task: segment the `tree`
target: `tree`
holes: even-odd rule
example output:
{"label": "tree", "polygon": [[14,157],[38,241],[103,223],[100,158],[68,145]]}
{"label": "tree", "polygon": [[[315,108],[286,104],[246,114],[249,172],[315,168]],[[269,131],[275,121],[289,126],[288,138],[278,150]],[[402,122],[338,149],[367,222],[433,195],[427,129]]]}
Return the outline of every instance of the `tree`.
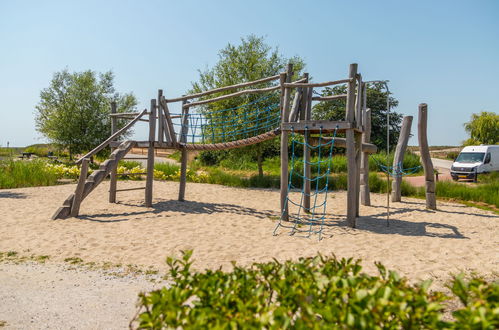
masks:
{"label": "tree", "polygon": [[[277,48],[273,48],[265,43],[264,38],[251,35],[242,39],[239,45],[229,44],[219,52],[219,59],[214,67],[203,72],[199,71],[200,76],[198,82],[193,83],[191,92],[196,93],[216,88],[260,79],[266,77],[276,75],[285,70],[288,62],[293,64],[294,78],[298,77],[304,66],[303,60],[296,56],[288,59],[282,56]],[[249,94],[243,96],[212,103],[200,107],[196,110],[205,115],[215,113],[224,109],[233,109],[230,118],[236,118],[248,109],[241,106],[250,104],[262,99],[262,95]],[[238,157],[249,154],[258,164],[259,175],[263,177],[263,160],[277,151],[278,140],[274,140],[217,154]],[[227,120],[227,116],[211,116],[206,116],[210,122],[212,128],[223,130],[222,122]],[[279,102],[279,95],[275,93],[269,93],[263,102],[259,102],[259,106],[267,107]],[[241,136],[232,136],[232,140],[243,138],[248,122],[241,121],[231,125],[241,132]],[[249,88],[262,88],[271,86],[276,82],[266,82]],[[231,90],[211,95],[207,98],[225,95],[235,91]],[[274,111],[279,111],[278,106]]]}
{"label": "tree", "polygon": [[[376,82],[367,84],[367,108],[371,108],[371,123],[372,127],[371,134],[371,143],[375,144],[379,150],[386,150],[387,110],[387,91],[383,91],[384,87],[383,83]],[[313,118],[319,120],[345,120],[345,113],[346,99],[338,99],[331,101],[321,102],[315,105],[313,109]],[[403,115],[391,110],[398,106],[398,101],[394,97],[390,96],[390,136],[390,150],[394,150],[397,143],[399,133]],[[323,91],[322,96],[328,96],[332,95],[345,94],[347,89],[345,85],[340,85],[331,88],[327,86]]]}
{"label": "tree", "polygon": [[101,74],[90,70],[71,73],[66,69],[54,74],[49,87],[42,90],[40,94],[40,101],[36,106],[36,115],[35,119],[37,130],[59,147],[68,150],[71,159],[74,154],[90,150],[107,138],[110,134],[110,103],[113,101],[117,102],[117,112],[134,112],[137,104],[135,96],[131,93],[121,95],[114,90],[113,83],[114,75],[111,71]]}
{"label": "tree", "polygon": [[479,114],[472,114],[470,121],[464,124],[465,130],[471,137],[462,143],[465,145],[492,144],[499,144],[499,115],[493,112],[486,112],[484,111]]}

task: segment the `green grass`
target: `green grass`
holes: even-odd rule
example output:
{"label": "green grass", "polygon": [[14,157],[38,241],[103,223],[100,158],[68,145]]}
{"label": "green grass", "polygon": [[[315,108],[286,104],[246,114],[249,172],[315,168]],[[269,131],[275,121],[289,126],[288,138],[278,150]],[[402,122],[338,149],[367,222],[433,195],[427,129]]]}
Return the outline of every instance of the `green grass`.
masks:
{"label": "green grass", "polygon": [[23,161],[5,160],[0,162],[0,189],[5,189],[27,187],[41,186],[56,185],[58,177],[54,172],[47,170],[45,161],[39,160]]}
{"label": "green grass", "polygon": [[138,161],[120,160],[118,164],[118,166],[122,166],[129,170],[134,168],[137,167],[142,167],[142,163]]}

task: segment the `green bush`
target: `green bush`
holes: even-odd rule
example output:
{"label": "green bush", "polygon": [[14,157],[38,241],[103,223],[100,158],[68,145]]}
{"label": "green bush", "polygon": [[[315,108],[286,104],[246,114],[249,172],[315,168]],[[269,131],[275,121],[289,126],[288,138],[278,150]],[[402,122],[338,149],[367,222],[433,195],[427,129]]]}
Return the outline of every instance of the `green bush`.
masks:
{"label": "green bush", "polygon": [[471,186],[459,183],[444,181],[437,182],[436,189],[436,193],[437,197],[442,197],[456,199],[466,201],[482,202],[499,207],[499,180],[491,180],[490,183],[479,184],[475,186]]}
{"label": "green bush", "polygon": [[45,157],[47,156],[49,151],[50,151],[48,147],[44,146],[38,146],[35,145],[25,148],[23,152],[27,153],[31,153],[34,154],[39,157]]}
{"label": "green bush", "polygon": [[[130,170],[137,167],[142,167],[142,163],[138,161],[120,160],[118,164],[118,166],[121,166],[129,170]],[[156,167],[157,164],[155,164],[155,169]]]}
{"label": "green bush", "polygon": [[47,163],[41,160],[22,161],[12,160],[0,161],[0,189],[5,189],[27,187],[55,185],[59,177],[56,172],[47,167]]}
{"label": "green bush", "polygon": [[381,329],[460,328],[493,329],[498,326],[498,284],[489,284],[482,280],[475,280],[468,283],[455,279],[451,289],[463,302],[465,308],[454,311],[455,321],[448,322],[442,320],[443,303],[447,298],[443,293],[429,290],[430,280],[413,286],[392,271],[388,271],[380,264],[376,264],[380,276],[372,276],[361,272],[360,260],[340,259],[319,255],[313,258],[301,258],[297,261],[255,263],[246,269],[235,265],[232,271],[208,270],[202,273],[191,272],[191,251],[187,251],[181,260],[166,258],[173,285],[145,294],[140,294],[140,313],[137,319],[140,329],[187,328],[206,328],[233,329],[240,328],[279,329],[283,328],[312,329]]}

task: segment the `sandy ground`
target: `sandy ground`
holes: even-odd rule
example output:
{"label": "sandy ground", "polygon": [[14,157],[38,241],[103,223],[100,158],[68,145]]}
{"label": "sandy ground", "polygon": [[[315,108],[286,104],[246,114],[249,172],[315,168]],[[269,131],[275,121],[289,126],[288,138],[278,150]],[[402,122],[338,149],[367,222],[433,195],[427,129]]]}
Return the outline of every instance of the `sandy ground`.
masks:
{"label": "sandy ground", "polygon": [[30,262],[20,264],[6,263],[0,264],[0,321],[6,322],[5,329],[126,329],[137,311],[136,305],[139,292],[153,290],[161,284],[154,284],[144,276],[127,276],[121,277],[110,275],[98,270],[86,270],[79,267],[70,267],[66,265],[48,263],[42,264]]}
{"label": "sandy ground", "polygon": [[[346,192],[329,193],[327,206],[329,215],[322,240],[316,235],[306,238],[299,235],[289,236],[289,229],[279,229],[277,237],[272,234],[278,222],[279,192],[275,190],[257,189],[240,189],[204,184],[188,184],[185,202],[177,202],[178,182],[155,182],[154,208],[143,207],[143,191],[118,192],[118,204],[107,203],[107,183],[102,184],[83,202],[79,218],[51,221],[51,216],[76,185],[72,185],[4,190],[0,190],[0,251],[16,251],[22,254],[49,255],[51,262],[60,262],[69,257],[78,257],[87,262],[93,261],[156,267],[165,271],[165,256],[180,255],[181,250],[194,249],[195,269],[229,267],[232,260],[245,265],[257,261],[296,259],[301,256],[313,256],[318,252],[362,259],[365,270],[375,272],[374,262],[379,261],[413,280],[434,278],[436,288],[441,288],[451,273],[472,271],[497,278],[499,256],[498,241],[499,217],[491,212],[456,204],[439,202],[437,211],[426,211],[423,200],[404,198],[404,202],[391,204],[390,227],[386,226],[386,196],[373,194],[371,207],[361,207],[356,230],[345,225]],[[5,297],[12,288],[22,282],[24,278],[15,276],[17,266],[1,265],[0,276],[1,297]],[[44,275],[45,265],[30,272],[32,287],[48,282],[53,276]],[[120,182],[119,189],[145,185],[144,181]],[[82,287],[91,286],[91,282],[75,277],[74,281]],[[6,299],[0,301],[0,320],[4,319]],[[138,293],[139,287],[131,283],[130,290]],[[299,195],[295,192],[292,197],[299,200]],[[28,292],[23,301],[28,301]]]}

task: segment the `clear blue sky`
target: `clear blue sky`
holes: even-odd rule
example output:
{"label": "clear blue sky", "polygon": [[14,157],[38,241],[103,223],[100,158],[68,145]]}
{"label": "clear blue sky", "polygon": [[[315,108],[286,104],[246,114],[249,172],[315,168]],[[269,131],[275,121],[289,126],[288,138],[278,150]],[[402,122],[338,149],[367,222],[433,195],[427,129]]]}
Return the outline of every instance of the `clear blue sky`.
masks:
{"label": "clear blue sky", "polygon": [[[217,60],[217,52],[229,43],[238,43],[241,37],[253,34],[264,36],[269,44],[277,46],[285,56],[299,55],[307,62],[307,69],[316,81],[346,78],[349,63],[356,62],[365,80],[388,79],[394,95],[400,102],[397,112],[417,116],[417,105],[423,101],[429,104],[429,141],[431,145],[456,145],[466,138],[463,125],[473,113],[485,110],[499,113],[499,1],[282,1],[88,1],[28,1],[0,0],[0,144],[5,147],[8,140],[11,146],[22,146],[46,141],[35,130],[34,113],[41,89],[47,87],[54,72],[67,68],[71,71],[93,70],[101,72],[111,70],[115,73],[115,86],[119,92],[133,92],[139,100],[139,108],[145,108],[161,87],[167,97],[182,95],[198,77],[197,70],[212,66]],[[418,144],[415,136],[409,144]],[[414,122],[413,132],[418,130]]]}

